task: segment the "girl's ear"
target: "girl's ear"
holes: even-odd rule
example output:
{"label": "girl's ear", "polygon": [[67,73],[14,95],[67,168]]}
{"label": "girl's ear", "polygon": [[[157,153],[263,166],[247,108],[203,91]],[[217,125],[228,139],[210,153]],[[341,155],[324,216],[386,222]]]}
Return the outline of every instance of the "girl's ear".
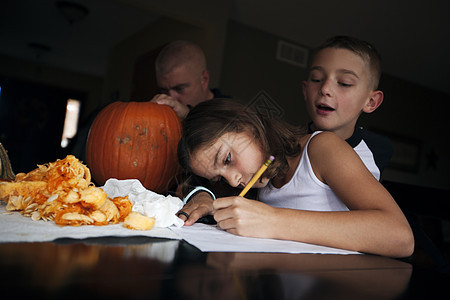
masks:
{"label": "girl's ear", "polygon": [[376,91],[371,92],[371,96],[366,104],[363,108],[363,111],[366,113],[371,113],[377,109],[381,104],[383,101],[384,96],[383,92],[379,90],[374,90]]}

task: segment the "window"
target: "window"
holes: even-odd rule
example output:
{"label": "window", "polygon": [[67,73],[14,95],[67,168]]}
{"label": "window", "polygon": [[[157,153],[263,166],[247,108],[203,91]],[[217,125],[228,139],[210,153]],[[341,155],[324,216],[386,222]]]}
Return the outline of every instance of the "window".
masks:
{"label": "window", "polygon": [[68,145],[70,140],[76,135],[78,126],[78,122],[80,110],[80,101],[73,99],[68,99],[67,101],[65,118],[64,123],[63,132],[61,142],[61,147],[65,149]]}

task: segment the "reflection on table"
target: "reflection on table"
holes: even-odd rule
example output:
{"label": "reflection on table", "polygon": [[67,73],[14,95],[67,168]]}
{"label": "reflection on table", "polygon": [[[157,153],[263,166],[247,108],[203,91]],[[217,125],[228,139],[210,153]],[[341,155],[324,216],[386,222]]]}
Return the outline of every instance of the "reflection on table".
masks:
{"label": "reflection on table", "polygon": [[20,291],[21,297],[42,296],[69,299],[84,297],[134,298],[169,299],[173,298],[184,299],[328,299],[394,299],[404,295],[411,277],[412,269],[410,264],[400,261],[372,255],[339,255],[260,253],[203,253],[183,241],[146,238],[142,237],[124,238],[112,237],[80,240],[63,239],[50,243],[14,243],[0,244],[0,272],[2,285],[11,290]]}

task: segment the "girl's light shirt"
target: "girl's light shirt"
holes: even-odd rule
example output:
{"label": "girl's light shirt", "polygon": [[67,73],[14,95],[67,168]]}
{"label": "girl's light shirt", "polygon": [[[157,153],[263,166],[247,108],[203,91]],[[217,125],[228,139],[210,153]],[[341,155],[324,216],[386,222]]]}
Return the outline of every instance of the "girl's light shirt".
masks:
{"label": "girl's light shirt", "polygon": [[308,153],[308,147],[310,140],[316,135],[321,133],[319,131],[312,134],[306,145],[297,168],[293,176],[290,181],[280,188],[276,188],[270,183],[264,188],[260,189],[259,194],[259,200],[273,207],[286,208],[314,211],[346,211],[350,210],[346,206],[334,193],[329,186],[319,180],[315,175],[311,165]]}

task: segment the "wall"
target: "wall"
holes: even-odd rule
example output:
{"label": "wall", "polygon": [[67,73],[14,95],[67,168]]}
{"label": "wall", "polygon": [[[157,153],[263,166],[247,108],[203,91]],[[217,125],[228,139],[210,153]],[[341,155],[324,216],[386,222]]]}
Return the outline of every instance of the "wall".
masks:
{"label": "wall", "polygon": [[[176,0],[163,2],[154,0],[120,0],[129,4],[161,16],[161,18],[148,27],[125,40],[120,43],[110,51],[107,74],[105,80],[104,101],[109,102],[119,99],[128,101],[133,93],[133,76],[136,62],[149,53],[159,48],[167,42],[178,39],[186,39],[197,43],[204,50],[211,76],[211,86],[217,85],[220,79],[222,59],[227,26],[228,13],[230,3],[226,1],[214,2],[204,0],[193,2]],[[153,70],[154,66],[147,66]]]}
{"label": "wall", "polygon": [[[107,73],[105,80],[105,87],[104,94],[106,101],[121,100],[136,100],[130,99],[133,89],[133,77],[136,62],[143,56],[157,48],[172,40],[179,39],[187,39],[198,43],[203,49],[208,38],[204,29],[192,25],[168,18],[162,18],[150,26],[143,30],[124,40],[111,50],[108,60]],[[147,67],[153,74],[154,70],[154,65],[148,65]],[[150,100],[153,95],[149,95]]]}
{"label": "wall", "polygon": [[[66,148],[61,148],[61,140],[64,124],[64,119],[66,111],[67,99],[72,98],[82,101],[82,111],[86,115],[90,110],[91,105],[101,98],[103,80],[97,77],[73,72],[34,62],[29,62],[9,57],[0,56],[0,84],[2,88],[0,100],[0,141],[8,151],[13,170],[17,173],[22,172],[28,172],[35,168],[37,164],[41,164],[61,158],[68,154],[73,144]],[[83,122],[83,116],[79,120]]]}
{"label": "wall", "polygon": [[203,29],[206,38],[199,42],[207,55],[208,65],[212,73],[212,83],[216,85],[219,81],[219,77],[221,70],[221,63],[227,27],[227,22],[232,1],[224,0],[217,1],[203,0],[190,1],[178,0],[168,0],[164,1],[156,0],[118,0],[142,9],[147,10],[165,17],[172,20],[175,20],[184,24],[175,31],[170,30],[162,26],[155,36],[162,36],[168,41],[172,40],[184,30],[184,26],[192,26]]}
{"label": "wall", "polygon": [[[383,73],[380,86],[386,95],[380,111],[376,111],[372,116],[368,116],[364,120],[369,128],[381,129],[387,133],[394,142],[399,141],[406,145],[417,145],[418,153],[417,167],[413,170],[403,171],[398,168],[390,168],[385,171],[384,178],[389,180],[424,186],[450,189],[450,173],[446,170],[450,168],[449,134],[450,130],[450,124],[445,108],[450,101],[450,95],[426,88]],[[408,155],[398,148],[398,155]]]}
{"label": "wall", "polygon": [[306,69],[301,68],[276,60],[277,41],[281,38],[233,21],[229,21],[223,61],[223,69],[221,77],[220,87],[223,93],[246,102],[249,102],[256,97],[262,90],[281,107],[284,118],[294,124],[304,124],[308,118],[304,105],[302,93],[302,81],[307,75]]}
{"label": "wall", "polygon": [[[443,94],[388,75],[383,73],[380,87],[384,91],[385,99],[380,108],[370,115],[362,115],[359,124],[372,130],[386,134],[394,141],[395,151],[395,159],[402,163],[396,166],[392,164],[386,169],[383,175],[383,179],[416,185],[449,189],[450,175],[447,171],[450,167],[450,155],[448,149],[448,133],[450,129],[450,124],[445,115],[445,104],[450,102],[450,95]],[[284,118],[294,124],[305,124],[309,119],[306,112],[300,85],[307,75],[307,70],[275,60],[276,44],[281,37],[261,31],[234,21],[229,21],[225,47],[220,87],[224,93],[247,102],[251,101],[262,89],[280,105],[284,113]],[[413,157],[417,152],[418,158]]]}
{"label": "wall", "polygon": [[54,67],[33,62],[29,62],[13,58],[0,55],[0,76],[9,77],[28,81],[40,84],[75,90],[87,94],[87,100],[82,109],[82,112],[86,114],[93,109],[93,108],[102,96],[103,84],[103,79],[99,77],[83,74],[61,69]]}

